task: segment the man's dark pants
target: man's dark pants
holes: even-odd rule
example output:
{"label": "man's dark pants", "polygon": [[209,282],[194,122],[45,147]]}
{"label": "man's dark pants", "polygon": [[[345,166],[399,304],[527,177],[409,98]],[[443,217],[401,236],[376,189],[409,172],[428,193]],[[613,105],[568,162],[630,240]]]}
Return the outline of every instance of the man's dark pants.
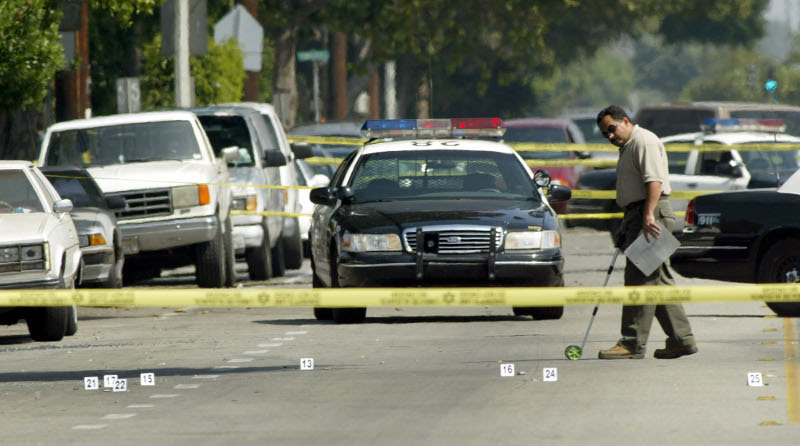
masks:
{"label": "man's dark pants", "polygon": [[[663,330],[667,334],[666,347],[672,348],[695,344],[690,324],[681,304],[664,305],[623,306],[621,331],[622,337],[617,344],[635,353],[644,353],[654,315],[659,322]],[[668,268],[668,260],[647,277],[629,260],[627,259],[624,278],[625,286],[675,285],[675,281]],[[622,225],[624,238],[622,248],[623,252],[642,232],[644,204],[643,200],[637,204],[626,206]],[[671,233],[675,225],[675,215],[668,200],[661,199],[653,215]]]}

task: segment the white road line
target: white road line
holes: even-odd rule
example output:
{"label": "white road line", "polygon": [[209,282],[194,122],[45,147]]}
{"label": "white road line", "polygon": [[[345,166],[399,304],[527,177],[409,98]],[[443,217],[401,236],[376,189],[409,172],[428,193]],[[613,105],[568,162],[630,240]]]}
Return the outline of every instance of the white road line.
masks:
{"label": "white road line", "polygon": [[272,338],[273,341],[291,341],[295,339],[294,337],[275,337],[277,338]]}
{"label": "white road line", "polygon": [[155,399],[174,398],[180,395],[176,394],[155,394],[153,395],[152,395],[148,398]]}
{"label": "white road line", "polygon": [[131,409],[142,408],[152,408],[156,406],[153,404],[130,404],[132,405],[128,405],[127,408],[133,408]]}
{"label": "white road line", "polygon": [[284,334],[289,335],[301,335],[306,334],[309,332],[305,331],[289,331]]}
{"label": "white road line", "polygon": [[136,414],[134,413],[128,413],[126,414],[110,414],[106,415],[101,419],[111,420],[122,419],[126,419],[131,418],[136,416]]}
{"label": "white road line", "polygon": [[234,358],[227,361],[229,363],[242,363],[249,362],[253,361],[253,358]]}
{"label": "white road line", "polygon": [[92,425],[77,425],[72,427],[72,430],[97,430],[102,429],[108,426],[107,424],[96,424]]}
{"label": "white road line", "polygon": [[247,351],[243,352],[243,354],[248,355],[260,355],[269,352],[269,350],[250,350],[252,351]]}
{"label": "white road line", "polygon": [[175,389],[195,389],[200,387],[200,384],[179,384],[172,387]]}
{"label": "white road line", "polygon": [[196,375],[191,378],[193,379],[215,379],[219,377],[221,375]]}
{"label": "white road line", "polygon": [[213,368],[216,369],[237,369],[240,367],[238,366],[217,366]]}
{"label": "white road line", "polygon": [[281,343],[266,343],[262,344],[258,344],[258,347],[264,348],[275,347],[279,347],[283,344]]}

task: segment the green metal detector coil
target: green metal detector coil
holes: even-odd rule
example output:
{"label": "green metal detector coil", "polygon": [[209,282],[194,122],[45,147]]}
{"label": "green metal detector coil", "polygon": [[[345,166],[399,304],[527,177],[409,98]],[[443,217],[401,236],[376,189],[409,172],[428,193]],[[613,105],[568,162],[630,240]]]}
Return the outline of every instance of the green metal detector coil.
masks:
{"label": "green metal detector coil", "polygon": [[582,350],[579,346],[575,345],[569,345],[565,350],[565,355],[567,359],[572,360],[577,360],[581,358],[582,354]]}

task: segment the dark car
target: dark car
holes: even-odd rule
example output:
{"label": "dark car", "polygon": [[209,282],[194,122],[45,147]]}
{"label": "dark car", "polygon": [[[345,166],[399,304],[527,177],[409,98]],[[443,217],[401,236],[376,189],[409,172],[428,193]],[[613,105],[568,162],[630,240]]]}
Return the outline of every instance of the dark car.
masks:
{"label": "dark car", "polygon": [[78,234],[84,267],[82,276],[81,285],[91,285],[107,288],[122,288],[124,256],[121,236],[114,210],[125,208],[124,198],[115,196],[106,198],[93,178],[83,167],[42,167],[41,170],[62,198],[72,200],[73,208],[70,213]]}
{"label": "dark car", "polygon": [[[358,139],[362,138],[361,130],[362,122],[342,121],[334,121],[330,122],[315,123],[300,125],[293,128],[289,131],[290,136],[304,136]],[[315,144],[311,146],[320,146],[325,149],[335,158],[343,158],[359,146],[350,144]]]}
{"label": "dark car", "polygon": [[[686,277],[746,283],[800,283],[800,177],[800,173],[795,173],[778,189],[759,189],[702,195],[690,201],[686,215],[686,227],[678,236],[682,246],[671,256],[671,265],[677,272]],[[780,316],[800,316],[800,302],[767,302],[768,306]]]}
{"label": "dark car", "polygon": [[[563,257],[557,216],[548,203],[570,199],[570,188],[552,184],[546,197],[538,188],[549,184],[549,175],[543,170],[539,182],[534,182],[534,175],[512,148],[497,142],[456,139],[414,139],[368,144],[352,152],[340,166],[328,187],[313,189],[310,198],[317,206],[312,220],[311,237],[313,285],[319,287],[499,286],[563,286]],[[317,308],[314,315],[319,319],[332,319],[338,322],[360,322],[365,318],[366,308]],[[563,307],[514,308],[515,315],[532,315],[535,319],[558,319],[563,313]]]}

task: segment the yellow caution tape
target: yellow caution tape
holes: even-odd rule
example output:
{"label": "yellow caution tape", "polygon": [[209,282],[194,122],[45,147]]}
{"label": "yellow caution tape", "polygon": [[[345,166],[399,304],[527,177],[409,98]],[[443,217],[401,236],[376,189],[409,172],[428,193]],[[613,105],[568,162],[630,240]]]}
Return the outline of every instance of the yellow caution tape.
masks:
{"label": "yellow caution tape", "polygon": [[[615,213],[581,213],[559,214],[557,216],[558,219],[565,220],[598,219],[604,219],[623,218],[623,212],[619,212]],[[681,211],[682,212],[675,212],[675,216],[685,216],[685,212]]]}
{"label": "yellow caution tape", "polygon": [[776,284],[746,285],[740,284],[724,286],[680,286],[602,287],[566,287],[544,288],[533,287],[481,288],[347,288],[325,289],[314,288],[296,289],[133,289],[111,290],[106,289],[68,290],[0,290],[0,306],[106,306],[141,307],[184,306],[217,307],[427,307],[500,306],[527,307],[605,304],[624,305],[642,305],[717,302],[800,302],[800,284]]}
{"label": "yellow caution tape", "polygon": [[[616,190],[594,190],[572,189],[572,198],[589,199],[616,199]],[[700,195],[722,192],[721,190],[696,190],[692,191],[686,190],[673,190],[668,198],[673,199],[689,199],[694,198]]]}
{"label": "yellow caution tape", "polygon": [[358,138],[338,137],[316,136],[288,135],[287,139],[291,142],[307,142],[311,144],[334,145],[347,145],[360,146],[366,143],[367,139]]}
{"label": "yellow caution tape", "polygon": [[303,160],[310,165],[336,165],[340,164],[343,160],[343,158],[337,158],[315,157],[310,157]]}

